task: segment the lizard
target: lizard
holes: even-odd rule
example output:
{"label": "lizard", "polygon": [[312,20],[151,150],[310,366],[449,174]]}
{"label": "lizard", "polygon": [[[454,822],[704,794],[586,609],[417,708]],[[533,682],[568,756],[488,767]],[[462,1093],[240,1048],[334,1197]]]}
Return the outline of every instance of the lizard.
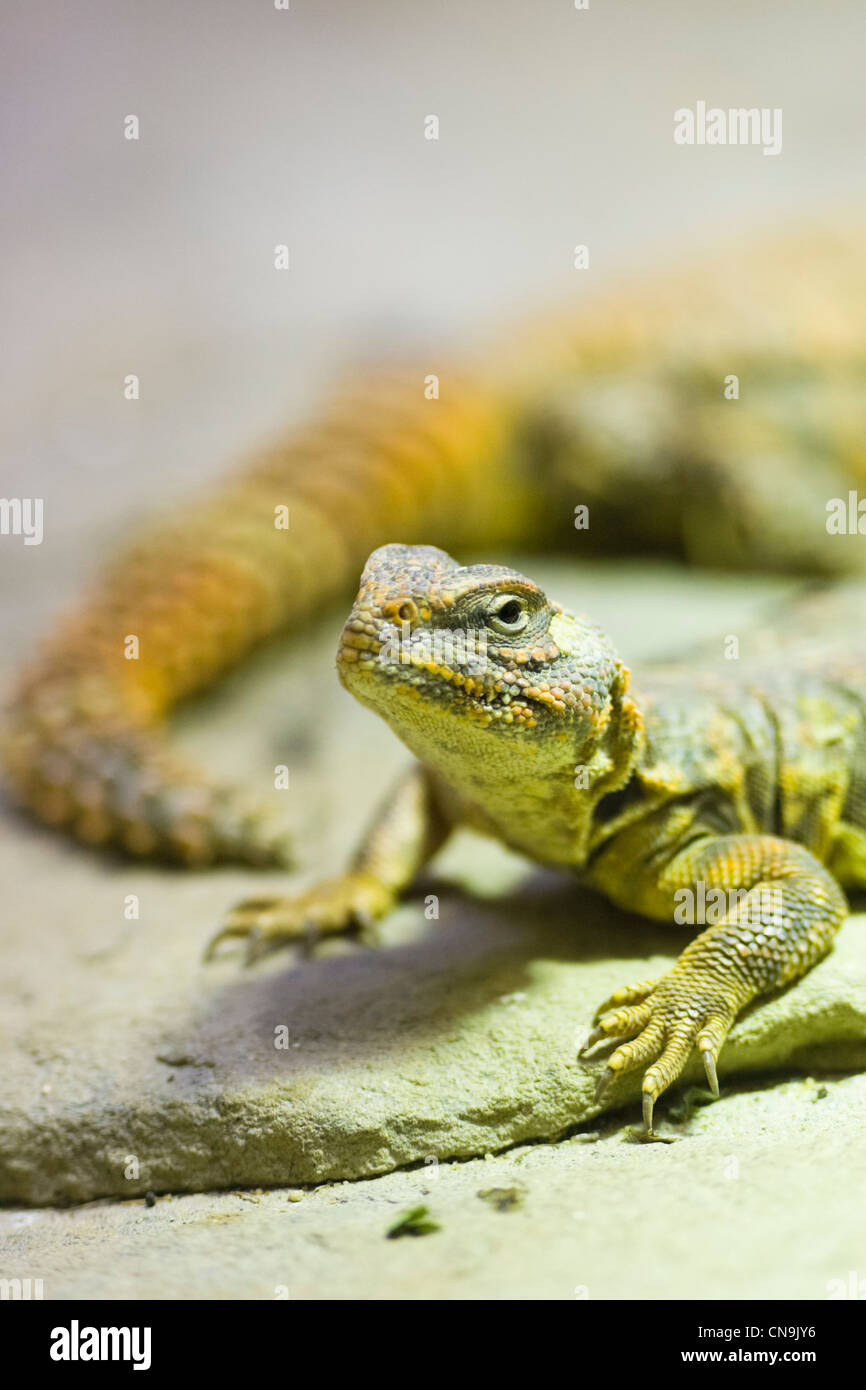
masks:
{"label": "lizard", "polygon": [[[351,587],[368,553],[397,533],[409,544],[432,540],[452,550],[562,549],[581,556],[649,550],[695,563],[830,574],[863,569],[860,535],[827,535],[825,502],[846,496],[866,478],[863,317],[866,289],[861,235],[834,222],[811,234],[791,231],[766,243],[746,238],[703,261],[651,276],[530,321],[465,364],[444,355],[435,386],[426,363],[376,369],[344,382],[319,416],[250,456],[225,482],[145,530],[107,564],[87,597],[69,612],[17,680],[6,705],[0,748],[6,793],[25,812],[89,845],[200,866],[224,861],[276,866],[292,860],[288,837],[255,797],[219,783],[172,748],[162,724],[177,704],[216,680],[257,645],[323,615]],[[733,372],[742,387],[741,399],[724,394]]]}
{"label": "lizard", "polygon": [[457,826],[468,825],[545,866],[570,872],[622,908],[659,921],[695,921],[703,927],[664,976],[626,984],[600,1006],[583,1052],[604,1040],[619,1040],[599,1078],[598,1100],[618,1076],[641,1067],[644,1129],[652,1137],[655,1103],[697,1048],[713,1095],[718,1096],[717,1058],[734,1019],[753,999],[792,983],[828,952],[848,910],[844,888],[866,888],[866,643],[853,637],[822,642],[820,632],[857,633],[866,593],[855,585],[843,599],[818,595],[805,601],[753,644],[760,655],[730,676],[719,645],[718,657],[650,667],[636,684],[603,631],[559,606],[531,579],[507,566],[485,563],[462,566],[441,548],[391,543],[371,554],[338,644],[337,669],[344,688],[389,725],[418,759],[380,809],[346,872],[293,898],[258,898],[238,906],[211,944],[246,937],[248,959],[317,931],[327,933],[373,924],[396,904]]}

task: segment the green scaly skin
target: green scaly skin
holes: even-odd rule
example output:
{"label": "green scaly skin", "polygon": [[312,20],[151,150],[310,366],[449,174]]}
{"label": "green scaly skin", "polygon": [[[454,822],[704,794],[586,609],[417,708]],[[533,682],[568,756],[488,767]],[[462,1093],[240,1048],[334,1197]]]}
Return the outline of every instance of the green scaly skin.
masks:
{"label": "green scaly skin", "polygon": [[[689,900],[708,922],[664,977],[628,985],[600,1006],[587,1047],[605,1039],[623,1039],[608,1058],[599,1091],[621,1074],[643,1066],[643,1119],[651,1134],[654,1104],[697,1048],[713,1092],[718,1094],[716,1060],[735,1017],[752,999],[796,980],[827,952],[848,910],[843,887],[866,886],[866,643],[847,638],[837,649],[819,634],[854,631],[863,590],[810,600],[755,645],[766,656],[756,668],[717,659],[654,671],[634,693],[627,670],[602,632],[559,608],[530,579],[509,568],[485,564],[463,567],[436,547],[390,544],[372,553],[339,645],[339,678],[358,700],[384,718],[419,760],[382,809],[346,874],[295,899],[260,899],[237,908],[216,940],[245,936],[250,958],[310,931],[337,932],[384,916],[458,824],[469,824],[542,864],[571,871],[622,907],[661,921],[683,921]],[[799,634],[800,649],[786,646],[791,631]]]}

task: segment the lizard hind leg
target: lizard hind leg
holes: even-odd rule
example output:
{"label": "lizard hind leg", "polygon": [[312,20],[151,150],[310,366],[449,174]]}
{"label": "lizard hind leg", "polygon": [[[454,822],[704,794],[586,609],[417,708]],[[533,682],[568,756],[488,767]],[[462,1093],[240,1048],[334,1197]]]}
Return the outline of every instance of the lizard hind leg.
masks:
{"label": "lizard hind leg", "polygon": [[639,987],[631,986],[611,997],[590,1038],[627,1036],[608,1059],[600,1090],[613,1078],[649,1063],[642,1082],[643,1112],[648,1135],[652,1135],[653,1109],[661,1093],[676,1081],[694,1050],[700,1055],[711,1091],[718,1096],[717,1059],[737,1015],[750,1001],[796,980],[831,949],[833,938],[848,910],[840,885],[817,859],[799,844],[772,836],[735,835],[722,837],[709,836],[674,855],[659,875],[656,867],[648,867],[637,906],[651,905],[657,918],[678,889],[699,884],[737,890],[721,920],[707,928],[688,945],[670,971],[653,984],[640,1001],[617,1009],[619,1001],[639,998]]}

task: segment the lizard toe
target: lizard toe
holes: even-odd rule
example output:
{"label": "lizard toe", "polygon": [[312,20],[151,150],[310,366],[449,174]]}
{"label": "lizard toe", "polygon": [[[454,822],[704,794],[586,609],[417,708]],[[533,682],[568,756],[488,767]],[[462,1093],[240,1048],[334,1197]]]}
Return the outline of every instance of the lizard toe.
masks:
{"label": "lizard toe", "polygon": [[733,1019],[718,1015],[708,1021],[697,1036],[695,1045],[701,1055],[709,1087],[715,1097],[719,1097],[719,1086],[717,1074],[717,1063],[719,1054],[731,1025]]}
{"label": "lizard toe", "polygon": [[679,1076],[694,1047],[694,1037],[689,1025],[677,1027],[668,1037],[664,1048],[644,1074],[642,1084],[643,1112],[645,1127],[648,1135],[652,1135],[653,1131],[652,1119],[654,1106],[659,1097]]}
{"label": "lizard toe", "polygon": [[205,959],[211,959],[219,945],[227,939],[242,938],[245,942],[245,963],[250,964],[283,945],[294,943],[300,945],[304,955],[310,955],[321,937],[359,929],[366,945],[373,944],[376,920],[391,906],[391,895],[372,879],[358,874],[349,874],[343,877],[322,883],[295,897],[260,897],[244,900],[230,912],[223,926],[206,948]]}
{"label": "lizard toe", "polygon": [[650,1122],[646,1129],[651,1132],[652,1109],[661,1094],[677,1080],[694,1050],[700,1054],[710,1089],[716,1098],[719,1094],[717,1063],[719,1054],[736,1015],[736,1001],[721,998],[716,987],[710,985],[703,989],[692,981],[687,996],[683,994],[681,982],[671,978],[671,989],[660,989],[654,1008],[654,1016],[662,1023],[664,1043],[644,1076],[642,1085],[645,1115],[649,1113]]}
{"label": "lizard toe", "polygon": [[651,1019],[636,1037],[619,1045],[607,1060],[607,1069],[616,1077],[627,1073],[656,1058],[664,1042],[664,1027],[659,1019]]}
{"label": "lizard toe", "polygon": [[650,1021],[652,1009],[649,1001],[635,1006],[612,1010],[597,1017],[595,1025],[590,1031],[578,1055],[585,1053],[602,1040],[608,1040],[614,1037],[634,1037]]}
{"label": "lizard toe", "polygon": [[[648,1135],[652,1134],[653,1110],[660,1095],[677,1080],[693,1051],[697,1051],[702,1059],[709,1086],[714,1096],[719,1096],[717,1064],[719,1054],[736,1014],[736,998],[719,988],[719,981],[696,981],[690,972],[688,980],[681,978],[683,972],[673,972],[652,986],[641,1002],[599,1013],[596,1024],[581,1051],[585,1051],[604,1038],[622,1037],[627,1038],[609,1055],[595,1097],[599,1101],[616,1078],[643,1066],[647,1067],[642,1083],[644,1121]],[[611,1002],[635,998],[639,986],[630,986],[611,997]]]}
{"label": "lizard toe", "polygon": [[619,989],[598,1007],[593,1017],[593,1022],[597,1024],[603,1015],[614,1010],[630,1005],[641,1003],[646,999],[658,982],[655,978],[625,986]]}
{"label": "lizard toe", "polygon": [[206,962],[212,961],[218,955],[220,946],[226,941],[244,935],[244,931],[228,925],[224,925],[217,932],[213,933],[206,945],[202,954],[202,959]]}

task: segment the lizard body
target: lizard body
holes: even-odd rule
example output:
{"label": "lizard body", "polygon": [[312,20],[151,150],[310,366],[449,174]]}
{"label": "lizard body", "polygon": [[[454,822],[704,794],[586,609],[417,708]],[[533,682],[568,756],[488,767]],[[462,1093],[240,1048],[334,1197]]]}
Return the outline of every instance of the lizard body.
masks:
{"label": "lizard body", "polygon": [[[608,1059],[602,1086],[621,1073],[644,1065],[644,1116],[651,1132],[654,1102],[697,1047],[717,1094],[716,1059],[735,1017],[753,998],[794,981],[827,952],[847,910],[844,887],[866,888],[866,643],[856,638],[837,645],[820,638],[840,599],[812,600],[786,620],[800,638],[780,661],[772,646],[785,640],[784,622],[753,662],[697,661],[649,672],[637,686],[602,632],[558,607],[530,579],[510,568],[485,564],[463,567],[437,547],[390,544],[371,555],[337,652],[339,678],[355,697],[385,719],[420,761],[379,816],[346,875],[294,899],[256,900],[237,909],[217,939],[246,935],[251,955],[293,939],[311,925],[333,932],[384,915],[456,825],[469,823],[543,864],[567,869],[626,909],[669,923],[691,902],[691,921],[704,926],[664,978],[627,985],[602,1006],[587,1045],[609,1038],[625,1038]],[[843,632],[862,609],[863,591],[849,591]]]}
{"label": "lizard body", "polygon": [[[108,566],[83,604],[68,615],[12,691],[0,751],[9,796],[39,819],[91,844],[202,865],[218,861],[285,862],[287,840],[260,807],[181,758],[165,739],[161,724],[177,703],[212,682],[257,644],[309,621],[350,588],[368,553],[396,534],[415,544],[430,539],[454,550],[559,547],[581,555],[647,550],[678,555],[695,563],[835,573],[864,568],[861,536],[827,535],[825,504],[866,480],[866,351],[863,344],[866,268],[859,231],[827,227],[814,236],[790,234],[777,243],[738,245],[701,265],[642,281],[505,335],[481,364],[441,366],[440,395],[427,400],[424,385],[430,365],[370,374],[342,390],[320,418],[247,461],[242,470],[169,521],[159,522]],[[739,372],[742,399],[726,399],[724,383]],[[575,530],[575,507],[588,508],[589,529]]]}

